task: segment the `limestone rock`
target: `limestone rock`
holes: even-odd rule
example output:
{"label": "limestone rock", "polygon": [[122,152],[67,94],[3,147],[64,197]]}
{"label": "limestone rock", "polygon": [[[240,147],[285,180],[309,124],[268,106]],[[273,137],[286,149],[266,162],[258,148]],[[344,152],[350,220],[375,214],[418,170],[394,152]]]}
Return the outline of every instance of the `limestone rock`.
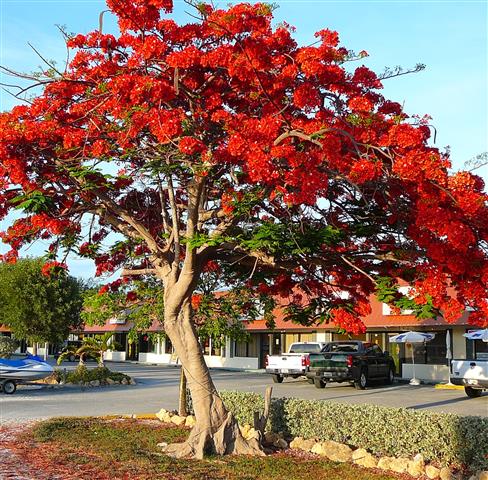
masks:
{"label": "limestone rock", "polygon": [[290,443],[289,445],[291,449],[302,449],[301,446],[302,446],[304,441],[303,437],[295,437]]}
{"label": "limestone rock", "polygon": [[409,464],[409,459],[400,457],[398,458],[393,459],[390,463],[390,470],[395,472],[398,473],[402,473],[406,472]]}
{"label": "limestone rock", "polygon": [[90,381],[90,386],[96,387],[100,386],[100,381],[98,380],[92,380],[94,381]]}
{"label": "limestone rock", "polygon": [[162,418],[168,413],[166,409],[162,408],[161,407],[160,411],[159,411],[155,414],[157,418],[161,421],[163,421]]}
{"label": "limestone rock", "polygon": [[378,462],[377,467],[378,468],[382,470],[390,470],[391,468],[391,461],[396,459],[394,457],[390,457],[384,456],[386,457],[381,457]]}
{"label": "limestone rock", "polygon": [[439,476],[441,480],[453,480],[454,478],[450,468],[448,467],[444,467],[440,469]]}
{"label": "limestone rock", "polygon": [[320,455],[325,455],[325,450],[324,452],[323,444],[320,442],[316,442],[312,447],[310,451],[313,453]]}
{"label": "limestone rock", "polygon": [[120,383],[123,385],[128,385],[129,382],[128,382],[127,378],[124,377],[121,381]]}
{"label": "limestone rock", "polygon": [[186,417],[178,416],[180,415],[173,415],[171,418],[171,422],[176,425],[179,426],[180,426],[184,425],[186,421]]}
{"label": "limestone rock", "polygon": [[327,441],[322,443],[324,453],[330,460],[343,463],[351,461],[352,457],[352,450],[349,446],[333,441]]}
{"label": "limestone rock", "polygon": [[130,385],[135,385],[137,384],[135,380],[132,378],[131,377],[129,381]]}
{"label": "limestone rock", "polygon": [[419,456],[414,457],[414,460],[409,462],[408,465],[407,469],[407,473],[414,477],[418,477],[424,474],[425,467],[425,463],[423,458],[421,455]]}
{"label": "limestone rock", "polygon": [[307,452],[310,452],[315,444],[316,444],[316,441],[313,439],[306,439],[301,442],[301,444],[300,449]]}
{"label": "limestone rock", "polygon": [[189,427],[193,427],[196,423],[196,420],[194,416],[192,415],[188,415],[186,418],[185,422],[185,426]]}
{"label": "limestone rock", "polygon": [[106,383],[109,385],[114,385],[115,383],[115,382],[112,378],[108,377],[106,380]]}
{"label": "limestone rock", "polygon": [[365,449],[360,448],[353,451],[352,456],[352,460],[354,461],[361,458],[365,457],[368,453]]}
{"label": "limestone rock", "polygon": [[171,423],[171,421],[172,413],[163,408],[157,413],[156,414],[157,418],[162,422],[167,423]]}
{"label": "limestone rock", "polygon": [[355,450],[352,454],[352,459],[355,464],[368,468],[376,468],[378,462],[376,458],[364,449],[360,449]]}
{"label": "limestone rock", "polygon": [[438,478],[440,473],[440,469],[432,465],[428,465],[425,469],[425,473],[428,478],[432,480]]}

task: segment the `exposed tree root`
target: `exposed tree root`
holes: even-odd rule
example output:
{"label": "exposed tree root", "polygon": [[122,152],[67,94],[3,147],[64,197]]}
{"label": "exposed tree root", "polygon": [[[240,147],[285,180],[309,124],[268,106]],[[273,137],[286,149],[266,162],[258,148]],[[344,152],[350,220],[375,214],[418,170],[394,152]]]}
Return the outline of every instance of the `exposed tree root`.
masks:
{"label": "exposed tree root", "polygon": [[193,429],[187,441],[183,443],[175,444],[171,444],[164,448],[164,453],[175,458],[190,457],[200,459],[207,455],[255,455],[264,456],[265,454],[261,446],[259,435],[255,438],[245,440],[241,433],[238,424],[233,415],[229,412],[225,420],[217,430],[213,432],[211,428],[199,428],[198,423]]}

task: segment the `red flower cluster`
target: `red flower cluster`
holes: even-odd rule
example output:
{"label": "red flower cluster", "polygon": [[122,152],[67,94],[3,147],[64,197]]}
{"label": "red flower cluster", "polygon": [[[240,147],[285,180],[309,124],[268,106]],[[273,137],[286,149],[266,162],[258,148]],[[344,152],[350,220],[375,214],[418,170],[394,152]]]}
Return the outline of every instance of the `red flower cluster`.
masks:
{"label": "red flower cluster", "polygon": [[46,277],[50,277],[59,273],[63,271],[67,270],[67,264],[56,261],[52,261],[44,264],[41,269],[41,273]]}

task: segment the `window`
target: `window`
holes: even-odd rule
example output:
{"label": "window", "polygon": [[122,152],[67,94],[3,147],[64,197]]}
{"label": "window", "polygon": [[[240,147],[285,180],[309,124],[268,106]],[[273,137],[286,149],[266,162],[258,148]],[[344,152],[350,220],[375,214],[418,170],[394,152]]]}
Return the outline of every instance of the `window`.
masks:
{"label": "window", "polygon": [[379,356],[383,355],[383,353],[381,349],[378,345],[374,344],[376,345],[372,345],[371,350],[373,354]]}
{"label": "window", "polygon": [[117,351],[125,351],[126,347],[127,334],[125,332],[123,333],[115,333],[113,339],[114,343],[116,343],[118,348],[117,347]]}
{"label": "window", "polygon": [[329,344],[325,346],[323,351],[326,352],[342,352],[346,353],[357,352],[358,350],[359,345],[356,343],[329,343]]}
{"label": "window", "polygon": [[238,357],[247,357],[247,342],[240,341],[242,342],[235,342],[235,356]]}
{"label": "window", "polygon": [[235,342],[235,346],[234,355],[236,357],[258,357],[259,346],[258,341],[259,335],[255,334],[251,334],[248,341]]}
{"label": "window", "polygon": [[447,353],[446,340],[446,331],[437,331],[433,340],[424,343],[408,344],[400,344],[400,357],[404,357],[402,359],[403,363],[412,363],[412,348],[416,364],[417,363],[422,364],[432,364],[443,365],[447,364],[446,353]]}
{"label": "window", "polygon": [[220,356],[221,354],[221,348],[220,346],[216,346],[220,343],[211,338],[211,355],[214,356]]}
{"label": "window", "polygon": [[480,360],[488,359],[488,342],[484,342],[481,340],[476,340],[472,343],[474,343],[474,347],[475,359]]}
{"label": "window", "polygon": [[290,350],[290,353],[320,353],[321,349],[321,345],[320,344],[312,343],[305,343],[301,344],[294,344]]}
{"label": "window", "polygon": [[204,355],[209,355],[211,354],[210,347],[210,340],[211,339],[207,338],[203,340],[202,349]]}
{"label": "window", "polygon": [[165,345],[164,352],[167,354],[172,354],[173,352],[173,347],[170,339],[166,335],[165,340]]}

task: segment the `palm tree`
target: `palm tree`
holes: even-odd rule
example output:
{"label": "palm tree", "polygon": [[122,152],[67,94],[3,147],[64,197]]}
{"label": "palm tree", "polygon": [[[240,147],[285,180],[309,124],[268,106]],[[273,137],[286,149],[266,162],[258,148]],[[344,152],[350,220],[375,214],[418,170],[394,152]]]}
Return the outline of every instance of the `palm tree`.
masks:
{"label": "palm tree", "polygon": [[66,347],[59,356],[57,362],[59,366],[64,360],[68,359],[68,360],[72,358],[73,357],[79,357],[79,365],[77,366],[81,367],[84,366],[85,362],[85,356],[84,354],[79,352],[80,347],[72,345]]}
{"label": "palm tree", "polygon": [[98,365],[100,367],[104,367],[104,361],[103,357],[105,352],[118,349],[121,347],[117,342],[111,341],[114,334],[114,332],[107,332],[102,335],[96,335],[93,337],[86,337],[84,338],[81,346],[68,348],[63,354],[61,354],[58,360],[58,364],[59,364],[71,355],[79,356],[80,360],[78,365],[83,366],[87,357],[93,357],[97,359]]}

